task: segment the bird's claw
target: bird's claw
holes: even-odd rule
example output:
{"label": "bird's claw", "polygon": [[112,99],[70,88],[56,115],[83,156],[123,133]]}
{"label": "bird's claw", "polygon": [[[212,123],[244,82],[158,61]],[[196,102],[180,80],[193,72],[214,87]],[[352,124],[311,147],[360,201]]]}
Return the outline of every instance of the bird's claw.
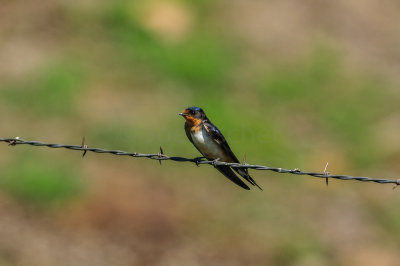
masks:
{"label": "bird's claw", "polygon": [[213,159],[212,164],[215,168],[216,167],[218,162],[220,161],[220,158],[218,158],[214,160]]}

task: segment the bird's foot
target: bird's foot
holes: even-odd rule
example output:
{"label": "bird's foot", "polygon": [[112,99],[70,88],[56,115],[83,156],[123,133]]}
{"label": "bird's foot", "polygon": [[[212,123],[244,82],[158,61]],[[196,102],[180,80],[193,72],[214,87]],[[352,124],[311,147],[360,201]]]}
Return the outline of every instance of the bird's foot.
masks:
{"label": "bird's foot", "polygon": [[218,159],[214,159],[212,162],[212,164],[215,168],[217,165],[217,164],[220,160],[220,158],[216,158]]}

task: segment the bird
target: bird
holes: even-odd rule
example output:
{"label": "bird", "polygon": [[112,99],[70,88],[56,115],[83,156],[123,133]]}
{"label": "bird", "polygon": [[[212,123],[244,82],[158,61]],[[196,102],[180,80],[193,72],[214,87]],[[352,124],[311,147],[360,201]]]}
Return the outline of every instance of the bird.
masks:
{"label": "bird", "polygon": [[[190,141],[205,158],[211,161],[218,161],[230,163],[239,163],[239,161],[231,149],[225,138],[221,132],[207,117],[204,111],[198,107],[190,107],[178,114],[184,117],[186,121],[184,127],[187,136]],[[253,179],[248,173],[248,169],[244,168],[231,168],[230,166],[222,165],[215,165],[215,168],[237,185],[247,190],[250,190],[249,186],[241,179],[236,175],[238,174],[253,186],[257,186],[261,191],[262,189]]]}

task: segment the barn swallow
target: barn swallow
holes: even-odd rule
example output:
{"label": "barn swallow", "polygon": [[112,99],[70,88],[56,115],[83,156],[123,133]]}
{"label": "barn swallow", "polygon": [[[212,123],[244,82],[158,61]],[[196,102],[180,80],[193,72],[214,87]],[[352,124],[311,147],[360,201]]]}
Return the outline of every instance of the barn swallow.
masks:
{"label": "barn swallow", "polygon": [[[215,125],[212,124],[202,109],[198,107],[191,107],[184,110],[180,115],[184,117],[186,121],[184,126],[187,137],[202,155],[210,161],[217,160],[230,163],[239,163],[239,161],[230,148],[225,138]],[[216,167],[222,174],[241,187],[248,190],[250,189],[233,171],[235,171],[252,185],[258,187],[261,191],[262,189],[253,179],[248,173],[247,168],[232,168],[228,166],[218,165]]]}

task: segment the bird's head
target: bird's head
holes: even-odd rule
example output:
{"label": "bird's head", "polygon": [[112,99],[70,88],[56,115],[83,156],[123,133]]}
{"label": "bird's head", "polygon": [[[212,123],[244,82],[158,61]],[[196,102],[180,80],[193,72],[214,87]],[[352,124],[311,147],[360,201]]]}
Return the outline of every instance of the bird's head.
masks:
{"label": "bird's head", "polygon": [[190,126],[194,126],[199,124],[199,123],[207,118],[204,112],[201,108],[197,107],[188,107],[190,108],[186,108],[182,113],[179,113],[179,115],[183,116],[186,120]]}

